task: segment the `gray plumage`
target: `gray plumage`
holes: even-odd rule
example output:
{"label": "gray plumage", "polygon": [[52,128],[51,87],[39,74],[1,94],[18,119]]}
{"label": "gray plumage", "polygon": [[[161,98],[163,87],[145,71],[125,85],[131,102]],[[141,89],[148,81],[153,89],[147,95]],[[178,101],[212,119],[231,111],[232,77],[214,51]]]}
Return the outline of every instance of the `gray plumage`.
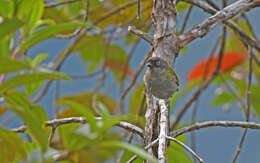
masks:
{"label": "gray plumage", "polygon": [[162,59],[158,57],[153,57],[148,60],[147,65],[148,68],[145,74],[144,78],[144,82],[148,91],[153,95],[158,98],[163,99],[167,99],[171,97],[178,89],[179,82],[177,77],[175,73],[171,67],[169,66],[167,62]]}

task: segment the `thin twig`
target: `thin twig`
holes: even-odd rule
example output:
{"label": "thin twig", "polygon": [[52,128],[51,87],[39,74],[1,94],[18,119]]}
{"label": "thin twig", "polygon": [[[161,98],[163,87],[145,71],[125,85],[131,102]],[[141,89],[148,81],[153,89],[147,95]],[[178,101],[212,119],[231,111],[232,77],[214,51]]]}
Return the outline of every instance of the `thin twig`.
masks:
{"label": "thin twig", "polygon": [[233,89],[232,87],[225,79],[220,73],[219,76],[224,83],[225,86],[230,93],[234,95],[232,96],[235,96],[239,103],[242,109],[245,110],[246,108],[246,106],[243,101],[239,96]]}
{"label": "thin twig", "polygon": [[7,126],[11,121],[17,117],[17,115],[13,113],[6,118],[6,119],[1,122],[1,126]]}
{"label": "thin twig", "polygon": [[[122,153],[121,152],[117,160],[116,159],[116,163],[121,163],[122,162],[122,158],[123,158],[125,154],[125,150],[123,150]],[[134,133],[132,132],[131,132],[127,141],[127,143],[131,143],[131,142],[134,137]]]}
{"label": "thin twig", "polygon": [[193,6],[192,4],[188,9],[186,14],[182,25],[180,31],[180,33],[181,35],[184,31],[186,26],[191,13]]}
{"label": "thin twig", "polygon": [[253,58],[259,67],[260,67],[260,61],[257,57],[257,56],[253,50],[253,55],[252,53],[253,57]]}
{"label": "thin twig", "polygon": [[[83,29],[83,30],[78,36],[72,44],[68,46],[65,50],[61,52],[55,60],[55,63],[57,63],[54,68],[54,70],[59,71],[62,65],[68,57],[72,51],[75,45],[81,40],[84,35],[85,35],[86,29]],[[41,99],[47,92],[49,88],[53,81],[54,80],[49,80],[51,81],[47,81],[46,85],[42,88],[38,94],[32,99],[32,103],[36,103],[41,100]]]}
{"label": "thin twig", "polygon": [[97,71],[95,72],[83,75],[69,75],[73,80],[77,80],[84,79],[88,78],[93,77],[100,74],[101,73],[103,72],[101,71]]}
{"label": "thin twig", "polygon": [[137,9],[137,19],[140,20],[141,18],[141,0],[138,0],[137,5],[138,6]]}
{"label": "thin twig", "polygon": [[[77,29],[73,32],[74,33],[62,35],[58,35],[55,37],[63,39],[67,38],[65,39],[70,39],[77,36],[78,35],[82,32],[85,27],[82,27]],[[83,16],[83,24],[84,24],[86,23],[88,19],[89,7],[89,0],[86,0],[85,4],[86,10],[85,8],[85,12]]]}
{"label": "thin twig", "polygon": [[171,130],[173,130],[179,122],[189,107],[200,95],[209,85],[218,74],[219,72],[222,60],[222,58],[225,46],[226,30],[224,26],[223,29],[223,30],[221,42],[221,46],[219,52],[219,56],[217,65],[214,72],[213,72],[212,76],[203,83],[200,87],[192,96],[184,105],[180,110],[181,111],[177,114],[176,118],[171,127]]}
{"label": "thin twig", "polygon": [[[55,101],[57,101],[60,97],[60,80],[58,80],[56,81],[55,90]],[[54,104],[55,112],[55,118],[57,118],[59,111],[59,106],[54,103],[53,106]]]}
{"label": "thin twig", "polygon": [[48,140],[49,146],[51,146],[52,140],[54,137],[56,129],[56,127],[52,127],[51,129],[51,133]]}
{"label": "thin twig", "polygon": [[66,4],[73,3],[78,1],[80,0],[65,0],[67,1],[57,2],[51,2],[44,5],[45,8],[51,8],[59,6]]}
{"label": "thin twig", "polygon": [[[149,144],[144,148],[146,150],[150,148],[154,145],[160,140],[158,138],[156,139]],[[132,163],[137,157],[137,155],[134,155],[134,156],[130,158],[127,162],[128,163]]]}
{"label": "thin twig", "polygon": [[131,32],[136,35],[143,39],[152,45],[153,43],[153,39],[148,36],[147,34],[142,32],[143,31],[138,30],[133,26],[128,26],[128,31]]}
{"label": "thin twig", "polygon": [[[251,103],[250,101],[251,89],[252,73],[253,70],[252,65],[252,61],[253,57],[252,53],[253,49],[252,47],[249,47],[249,65],[248,82],[247,91],[246,102],[247,106],[246,113],[246,122],[249,122],[250,118],[250,107]],[[235,163],[239,155],[241,150],[244,143],[245,138],[247,133],[247,129],[245,129],[242,136],[239,144],[236,150],[236,152],[232,161],[232,163]]]}
{"label": "thin twig", "polygon": [[112,9],[108,12],[103,15],[96,20],[95,20],[93,24],[95,24],[95,25],[106,19],[111,16],[115,14],[124,9],[136,4],[138,0],[135,0],[128,2],[117,7],[113,9]]}
{"label": "thin twig", "polygon": [[136,81],[138,76],[139,76],[145,65],[148,59],[149,59],[153,52],[153,47],[150,47],[150,48],[147,53],[145,58],[141,64],[139,68],[135,74],[132,80],[129,84],[125,91],[121,94],[121,99],[124,99],[126,95],[134,85]]}
{"label": "thin twig", "polygon": [[171,140],[175,142],[180,145],[190,153],[201,163],[203,163],[203,159],[198,156],[199,155],[195,153],[197,152],[195,152],[190,148],[186,145],[180,141],[172,137],[168,136],[167,135],[167,139]]}
{"label": "thin twig", "polygon": [[[194,124],[196,120],[196,116],[198,111],[199,99],[197,99],[194,104],[194,106],[192,112],[191,120],[191,124]],[[194,131],[192,131],[190,136],[191,142],[191,148],[195,153],[196,151],[196,132]],[[194,155],[193,158],[194,163],[197,163],[196,157]]]}
{"label": "thin twig", "polygon": [[175,137],[176,137],[185,133],[187,133],[195,130],[199,130],[204,128],[215,127],[219,126],[220,127],[236,127],[247,128],[260,130],[260,124],[252,122],[234,121],[206,121],[204,122],[198,122],[189,126],[184,127],[176,130],[170,133],[170,136]]}
{"label": "thin twig", "polygon": [[[127,62],[124,68],[123,72],[124,72],[121,76],[121,80],[123,81],[121,85],[120,83],[120,95],[124,90],[123,91],[125,82],[124,78],[125,79],[127,75],[127,70],[129,66],[130,61],[133,56],[134,53],[141,39],[137,39],[137,40],[132,46],[130,50],[127,58]],[[122,111],[126,110],[122,108],[124,108],[124,101],[121,97],[120,100],[120,107]]]}
{"label": "thin twig", "polygon": [[220,9],[212,0],[207,0],[206,2],[210,5],[217,10],[221,10]]}

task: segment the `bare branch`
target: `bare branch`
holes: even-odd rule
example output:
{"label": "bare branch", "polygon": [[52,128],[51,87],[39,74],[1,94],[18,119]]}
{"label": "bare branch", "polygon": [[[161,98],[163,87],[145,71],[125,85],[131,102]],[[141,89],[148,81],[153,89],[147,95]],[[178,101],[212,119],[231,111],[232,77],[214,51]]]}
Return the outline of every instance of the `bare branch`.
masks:
{"label": "bare branch", "polygon": [[[160,140],[158,138],[156,139],[149,144],[144,148],[146,150],[150,148],[154,145]],[[126,162],[128,163],[132,163],[137,157],[137,155],[134,155],[134,156],[130,158],[131,159]]]}
{"label": "bare branch", "polygon": [[[226,20],[228,21],[224,21],[224,25],[225,24],[228,26],[238,34],[239,34],[241,38],[245,40],[248,44],[255,48],[259,51],[260,51],[260,42],[246,34],[240,27],[230,20]],[[183,1],[194,5],[202,9],[206,12],[211,13],[209,14],[214,14],[218,13],[218,10],[215,9],[208,5],[205,1],[189,0],[183,0]],[[255,1],[251,3],[253,3],[251,7],[255,7],[257,5],[255,5],[258,1],[260,4],[260,1],[259,0],[255,0]]]}
{"label": "bare branch", "polygon": [[167,135],[167,139],[171,140],[175,142],[180,145],[193,155],[200,163],[203,163],[203,159],[202,159],[197,155],[199,154],[197,154],[190,148],[186,145],[180,141],[172,137],[168,136]]}
{"label": "bare branch", "polygon": [[180,31],[181,35],[184,31],[186,26],[191,13],[193,6],[191,5],[188,9],[186,14],[182,25]]}
{"label": "bare branch", "polygon": [[[252,47],[249,47],[249,65],[248,82],[247,91],[246,102],[247,106],[246,111],[246,122],[249,122],[250,118],[250,105],[251,105],[250,101],[251,89],[252,73],[253,70],[252,65],[253,55],[253,51]],[[235,156],[234,157],[232,161],[232,163],[235,163],[240,153],[242,147],[244,143],[247,132],[247,127],[244,131],[239,144],[236,150]]]}
{"label": "bare branch", "polygon": [[138,0],[137,5],[138,5],[137,10],[137,19],[140,20],[141,18],[141,0]]}
{"label": "bare branch", "polygon": [[181,46],[183,46],[187,44],[191,41],[198,37],[203,37],[217,25],[222,22],[227,20],[238,14],[242,12],[242,11],[249,10],[254,7],[254,3],[250,1],[246,0],[240,0],[226,7],[219,11],[214,15],[205,20],[201,23],[197,25],[196,25],[190,30],[184,34],[179,37],[181,42]]}
{"label": "bare branch", "polygon": [[66,0],[62,2],[54,2],[48,3],[43,6],[46,8],[51,8],[59,6],[66,4],[73,3],[78,1],[80,0]]}
{"label": "bare branch", "polygon": [[189,126],[181,128],[170,133],[170,134],[172,137],[176,137],[185,133],[204,128],[215,127],[217,126],[222,127],[238,127],[245,128],[256,129],[260,130],[260,124],[252,122],[233,121],[232,121],[208,121],[204,122],[199,122]]}
{"label": "bare branch", "polygon": [[[87,123],[86,119],[83,117],[68,117],[70,118],[55,119],[47,121],[45,123],[46,126],[56,128],[60,126],[61,125],[75,123],[79,123],[83,124]],[[117,126],[127,130],[133,132],[137,134],[141,137],[143,137],[143,130],[137,126],[134,125],[128,122],[122,121],[115,125]],[[12,129],[12,131],[19,132],[24,132],[27,128],[27,126],[20,126],[20,127]],[[96,120],[102,120],[102,118],[100,117],[96,117]]]}
{"label": "bare branch", "polygon": [[147,34],[142,32],[143,31],[138,30],[133,26],[128,26],[128,31],[131,32],[136,35],[143,39],[152,45],[153,43],[153,39],[148,36]]}
{"label": "bare branch", "polygon": [[159,100],[160,112],[160,124],[159,139],[158,154],[158,158],[160,163],[165,163],[166,161],[166,155],[167,143],[166,138],[168,134],[169,128],[168,123],[169,125],[169,115],[168,108],[166,102],[166,100]]}
{"label": "bare branch", "polygon": [[56,127],[52,127],[51,133],[48,140],[49,146],[51,145],[53,137],[54,137],[56,129]]}

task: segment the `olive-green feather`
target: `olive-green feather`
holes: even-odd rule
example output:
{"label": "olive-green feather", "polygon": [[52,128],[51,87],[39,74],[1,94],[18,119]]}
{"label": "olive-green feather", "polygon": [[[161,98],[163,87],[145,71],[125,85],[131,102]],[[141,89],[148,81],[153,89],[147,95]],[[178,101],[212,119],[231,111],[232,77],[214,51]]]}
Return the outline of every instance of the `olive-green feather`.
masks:
{"label": "olive-green feather", "polygon": [[176,74],[172,68],[170,67],[169,66],[168,71],[165,72],[166,75],[170,77],[174,77],[176,81],[176,83],[179,87],[179,80]]}

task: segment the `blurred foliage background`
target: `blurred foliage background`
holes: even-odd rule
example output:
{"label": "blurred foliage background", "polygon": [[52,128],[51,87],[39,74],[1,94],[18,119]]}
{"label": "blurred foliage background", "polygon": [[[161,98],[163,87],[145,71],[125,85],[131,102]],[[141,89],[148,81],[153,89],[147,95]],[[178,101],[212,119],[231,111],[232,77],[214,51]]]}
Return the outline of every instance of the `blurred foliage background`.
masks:
{"label": "blurred foliage background", "polygon": [[[136,73],[149,47],[144,41],[127,31],[128,25],[132,25],[152,36],[153,31],[151,17],[152,1],[145,0],[141,1],[141,18],[137,20],[137,0],[59,0],[55,1],[33,0],[0,0],[0,147],[0,154],[1,162],[79,162],[127,162],[135,153],[140,157],[134,162],[140,162],[144,159],[155,160],[142,149],[142,139],[137,135],[115,126],[119,121],[127,121],[143,128],[145,123],[144,115],[145,111],[144,88],[142,81],[142,73],[137,77],[137,81],[125,98],[119,96],[125,91],[131,81],[136,78]],[[194,121],[211,120],[244,120],[244,115],[248,68],[248,51],[232,30],[228,29],[224,56],[221,67],[221,74],[215,79],[210,87],[190,109],[196,110],[186,114],[178,127],[192,123],[189,117],[197,117]],[[187,47],[183,48],[176,62],[175,69],[180,79],[181,89],[171,100],[171,121],[185,101],[198,87],[202,81],[211,76],[216,66],[217,58],[216,51],[211,51],[220,33],[220,28],[216,28],[204,38],[193,42]],[[197,153],[203,157],[205,162],[226,162],[231,160],[242,131],[241,129],[208,129],[200,132],[196,135]],[[260,111],[260,66],[253,62],[253,81],[251,90],[252,120],[259,123]],[[258,162],[260,158],[258,154],[260,147],[258,131],[250,131],[239,162]],[[237,17],[232,19],[249,35],[253,37],[259,36],[260,24],[256,16],[260,11],[256,9],[247,14],[243,13]],[[192,162],[192,158],[178,144],[172,143],[168,149],[168,162],[181,163]],[[45,125],[45,121],[57,118],[81,117],[88,119],[87,124],[72,123],[64,125],[49,127]],[[187,25],[187,29],[207,18],[208,14],[197,8],[193,7],[192,15]],[[178,13],[178,32],[181,32],[182,25],[185,15],[191,6],[187,3],[179,2],[177,6]],[[190,133],[177,138],[190,146]],[[27,129],[19,133],[9,130],[26,124]],[[210,54],[214,54],[210,62]]]}

